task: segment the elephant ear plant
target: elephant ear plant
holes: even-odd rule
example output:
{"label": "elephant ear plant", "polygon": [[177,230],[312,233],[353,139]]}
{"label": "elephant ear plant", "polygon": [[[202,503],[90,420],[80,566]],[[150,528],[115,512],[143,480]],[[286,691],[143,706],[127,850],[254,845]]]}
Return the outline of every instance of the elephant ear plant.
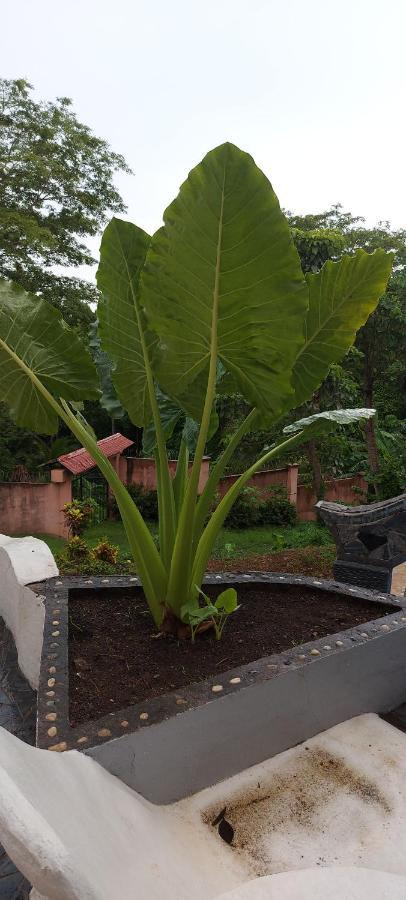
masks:
{"label": "elephant ear plant", "polygon": [[[250,430],[270,424],[309,399],[326,376],[332,363],[342,358],[386,289],[393,257],[380,249],[371,254],[359,250],[337,262],[328,261],[319,273],[304,276],[287,222],[271,185],[249,155],[228,142],[208,153],[189,175],[176,198],[164,213],[164,225],[151,237],[136,225],[113,218],[103,235],[97,280],[101,295],[98,311],[100,345],[113,364],[112,377],[118,399],[136,426],[142,426],[156,457],[159,512],[159,550],[133,500],[97,444],[76,402],[99,397],[98,374],[89,354],[52,306],[4,280],[0,282],[0,400],[7,402],[16,423],[42,433],[55,433],[60,418],[92,456],[114,492],[149,607],[157,627],[178,632],[188,624],[194,636],[198,624],[211,617],[218,637],[238,601],[232,592],[215,605],[201,593],[202,580],[214,542],[233,503],[254,473],[279,455],[335,427],[371,417],[373,410],[341,410],[321,413],[288,427],[281,443],[267,450],[241,475],[210,515],[219,481],[237,445]],[[240,392],[252,408],[213,467],[200,497],[197,487],[207,440],[216,425],[216,394],[232,390]],[[182,415],[185,425],[175,476],[171,479],[167,462],[166,441]],[[193,463],[189,464],[190,432],[195,433]]]}

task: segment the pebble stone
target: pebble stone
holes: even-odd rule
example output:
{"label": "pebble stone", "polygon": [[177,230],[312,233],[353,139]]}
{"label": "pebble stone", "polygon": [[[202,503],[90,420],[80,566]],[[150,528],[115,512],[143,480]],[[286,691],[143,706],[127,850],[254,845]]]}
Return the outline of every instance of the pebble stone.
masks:
{"label": "pebble stone", "polygon": [[315,648],[313,648],[310,652],[311,655],[314,656],[318,656],[320,655],[320,651]]}
{"label": "pebble stone", "polygon": [[60,613],[60,609],[58,608],[53,610],[53,614],[56,615]]}
{"label": "pebble stone", "polygon": [[49,721],[55,721],[57,718],[57,714],[55,713],[49,713],[44,717]]}
{"label": "pebble stone", "polygon": [[60,631],[58,630],[54,631],[52,633],[53,638],[54,637],[56,637],[60,635]]}
{"label": "pebble stone", "polygon": [[212,686],[212,692],[217,693],[223,691],[223,686],[218,684]]}
{"label": "pebble stone", "polygon": [[122,727],[128,727],[129,723],[127,720],[122,720],[124,721],[120,721],[122,722],[120,723]]}
{"label": "pebble stone", "polygon": [[177,700],[176,698],[176,704],[180,706],[182,705],[186,705],[187,704],[187,700],[182,698],[178,698]]}
{"label": "pebble stone", "polygon": [[299,660],[304,661],[306,658],[305,654],[299,654],[298,657]]}
{"label": "pebble stone", "polygon": [[55,744],[48,747],[48,750],[52,751],[61,752],[65,751],[67,748],[67,743],[65,742],[62,742]]}
{"label": "pebble stone", "polygon": [[368,634],[366,632],[362,632],[360,635],[361,637],[366,638],[368,637]]}
{"label": "pebble stone", "polygon": [[338,640],[335,642],[337,647],[341,647],[344,646],[343,642],[339,640]]}
{"label": "pebble stone", "polygon": [[406,621],[406,617],[401,617],[401,621],[404,622]]}
{"label": "pebble stone", "polygon": [[47,730],[47,735],[48,733],[49,737],[55,737],[57,733],[57,729],[54,725]]}
{"label": "pebble stone", "polygon": [[234,677],[230,679],[230,684],[237,684],[241,683],[241,678],[239,677]]}
{"label": "pebble stone", "polygon": [[61,581],[57,581],[56,583],[55,581],[55,586],[59,586],[63,584],[63,582]]}
{"label": "pebble stone", "polygon": [[51,675],[56,673],[56,668],[55,666],[51,666],[48,671]]}
{"label": "pebble stone", "polygon": [[106,728],[102,728],[97,732],[98,736],[102,737],[106,737],[111,735],[111,731],[110,730]]}
{"label": "pebble stone", "polygon": [[56,682],[55,678],[49,678],[47,682],[49,688],[54,686]]}
{"label": "pebble stone", "polygon": [[327,651],[328,651],[332,649],[330,645],[326,645],[322,648]]}
{"label": "pebble stone", "polygon": [[146,712],[142,712],[139,717],[140,719],[144,721],[148,719],[149,718],[149,714]]}
{"label": "pebble stone", "polygon": [[389,626],[386,624],[382,624],[381,627],[382,630],[389,630]]}
{"label": "pebble stone", "polygon": [[46,692],[46,696],[50,697],[54,697],[55,695],[55,691],[51,690]]}
{"label": "pebble stone", "polygon": [[84,736],[78,738],[77,743],[80,744],[84,743],[88,741],[88,737]]}
{"label": "pebble stone", "polygon": [[60,620],[53,620],[52,623],[52,625],[57,626],[60,624],[59,621]]}

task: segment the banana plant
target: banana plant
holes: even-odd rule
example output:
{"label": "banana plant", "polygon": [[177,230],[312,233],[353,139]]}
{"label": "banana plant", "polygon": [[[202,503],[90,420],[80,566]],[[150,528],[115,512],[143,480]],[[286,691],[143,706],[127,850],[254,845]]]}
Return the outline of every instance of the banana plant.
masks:
{"label": "banana plant", "polygon": [[[310,398],[326,376],[331,365],[342,359],[385,290],[394,257],[380,249],[371,254],[361,250],[336,262],[328,261],[319,273],[304,276],[288,224],[269,181],[250,156],[229,142],[209,152],[189,175],[163,216],[164,224],[152,237],[134,224],[113,218],[103,234],[97,280],[101,296],[97,315],[101,346],[112,362],[112,379],[119,401],[135,425],[142,427],[154,448],[157,468],[160,532],[158,550],[137,507],[97,443],[78,408],[76,402],[99,397],[98,376],[90,355],[52,306],[3,279],[0,283],[0,399],[8,404],[15,422],[40,433],[55,433],[60,418],[91,455],[114,492],[152,617],[159,628],[177,631],[181,626],[182,610],[192,610],[188,620],[197,622],[201,585],[212,548],[232,504],[255,472],[272,460],[327,431],[371,417],[373,410],[335,410],[306,418],[287,428],[280,443],[268,449],[243,473],[211,513],[219,481],[238,444],[250,430],[270,424]],[[241,392],[251,409],[212,468],[204,490],[199,497],[199,475],[208,438],[215,424],[216,395],[231,390]],[[169,474],[166,445],[172,426],[181,416],[195,427],[193,461],[189,460],[188,435],[182,439],[175,477]]]}

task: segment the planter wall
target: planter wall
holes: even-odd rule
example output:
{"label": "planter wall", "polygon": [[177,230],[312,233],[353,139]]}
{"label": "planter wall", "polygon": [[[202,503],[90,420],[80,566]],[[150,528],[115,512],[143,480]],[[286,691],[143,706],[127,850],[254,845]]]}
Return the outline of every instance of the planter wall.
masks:
{"label": "planter wall", "polygon": [[357,627],[239,667],[209,680],[113,713],[97,721],[71,728],[68,719],[68,590],[80,587],[92,588],[138,585],[138,578],[51,579],[46,587],[46,618],[38,703],[37,743],[39,747],[57,751],[81,749],[146,798],[157,804],[173,802],[268,758],[340,722],[366,712],[387,712],[406,699],[406,603],[397,597],[310,578],[256,573],[249,575],[207,576],[206,582],[236,584],[248,581],[307,585],[388,605],[394,612]]}
{"label": "planter wall", "polygon": [[38,689],[43,637],[44,617],[44,598],[36,593],[27,586],[31,583],[41,581],[59,572],[48,546],[43,541],[31,537],[21,538],[11,538],[5,535],[0,535],[0,616],[12,633],[17,650],[19,667],[33,689]]}

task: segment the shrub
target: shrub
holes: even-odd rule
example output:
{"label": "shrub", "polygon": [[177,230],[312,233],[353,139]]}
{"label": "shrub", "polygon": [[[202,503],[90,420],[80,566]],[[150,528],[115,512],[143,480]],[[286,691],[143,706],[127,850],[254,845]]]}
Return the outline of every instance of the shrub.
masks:
{"label": "shrub", "polygon": [[112,544],[106,537],[101,539],[91,552],[94,559],[108,563],[113,566],[117,565],[119,553],[119,548]]}
{"label": "shrub", "polygon": [[[158,518],[158,500],[157,491],[144,488],[142,485],[134,484],[127,487],[128,492],[137,505],[140,512],[144,519],[156,521]],[[112,503],[112,511],[114,516],[119,517],[119,510],[115,498]]]}
{"label": "shrub", "polygon": [[90,554],[89,548],[85,540],[79,536],[75,535],[68,541],[66,547],[65,552],[67,559],[74,561],[84,560],[88,558]]}
{"label": "shrub", "polygon": [[265,506],[265,504],[256,488],[250,487],[243,489],[233,506],[225,521],[226,527],[243,529],[256,526],[261,524]]}
{"label": "shrub", "polygon": [[296,507],[287,500],[286,493],[283,488],[278,486],[269,490],[266,497],[263,497],[263,505],[261,515],[261,524],[268,525],[273,525],[294,526],[297,521]]}
{"label": "shrub", "polygon": [[65,504],[63,508],[64,516],[66,524],[70,532],[73,536],[77,536],[83,533],[90,523],[95,504],[92,499],[83,500],[75,499],[70,502]]}

